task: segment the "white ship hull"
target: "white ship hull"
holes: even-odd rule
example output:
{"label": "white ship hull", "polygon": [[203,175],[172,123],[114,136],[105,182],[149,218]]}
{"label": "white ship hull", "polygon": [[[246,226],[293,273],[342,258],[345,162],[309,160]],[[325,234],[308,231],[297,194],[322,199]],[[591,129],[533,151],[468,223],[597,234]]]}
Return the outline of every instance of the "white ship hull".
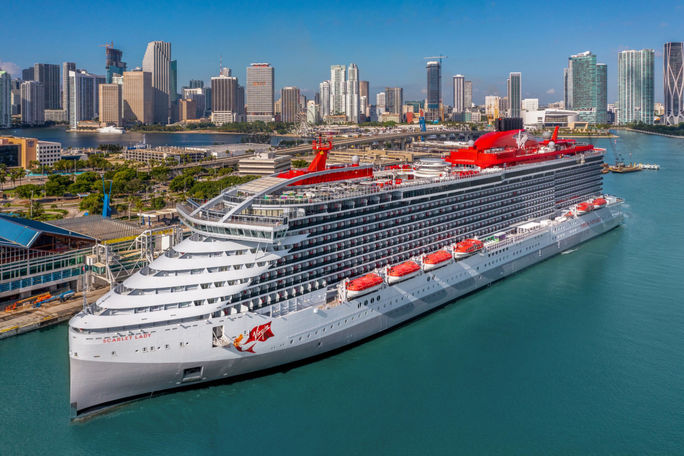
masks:
{"label": "white ship hull", "polygon": [[[445,304],[471,292],[566,250],[614,228],[622,222],[620,202],[545,228],[518,241],[504,243],[443,267],[430,271],[351,300],[334,304],[326,304],[325,291],[321,290],[298,298],[303,308],[282,316],[272,310],[270,314],[249,313],[158,327],[152,330],[97,337],[80,333],[70,328],[71,398],[72,409],[79,415],[129,399],[189,385],[248,374],[302,360],[334,350],[375,335]],[[246,336],[262,326],[271,330],[272,337],[259,338],[236,348],[230,339],[241,334]],[[223,330],[223,345],[213,342],[217,326]]]}

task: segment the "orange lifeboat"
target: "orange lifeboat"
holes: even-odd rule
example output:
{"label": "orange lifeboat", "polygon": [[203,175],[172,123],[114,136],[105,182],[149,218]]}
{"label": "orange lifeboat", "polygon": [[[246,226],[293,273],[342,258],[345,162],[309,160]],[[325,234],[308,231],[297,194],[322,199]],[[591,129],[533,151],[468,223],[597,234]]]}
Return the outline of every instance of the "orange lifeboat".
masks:
{"label": "orange lifeboat", "polygon": [[585,202],[581,202],[583,203],[579,203],[576,207],[577,214],[580,215],[586,214],[594,209],[594,205],[591,203]]}
{"label": "orange lifeboat", "polygon": [[592,203],[596,208],[601,208],[607,205],[607,202],[605,198],[601,197],[600,197],[593,200]]}
{"label": "orange lifeboat", "polygon": [[448,252],[444,250],[440,250],[433,253],[425,255],[423,258],[423,270],[428,271],[433,270],[447,265],[452,258],[452,255]]}
{"label": "orange lifeboat", "polygon": [[464,258],[468,256],[472,255],[483,248],[483,242],[479,240],[475,239],[467,239],[456,244],[453,249],[455,258]]}
{"label": "orange lifeboat", "polygon": [[413,261],[407,261],[398,265],[390,267],[387,272],[387,280],[388,284],[392,284],[397,283],[410,278],[418,274],[420,270],[420,266]]}
{"label": "orange lifeboat", "polygon": [[347,291],[347,295],[350,299],[367,294],[380,288],[383,283],[383,278],[374,273],[370,273],[350,281],[346,286]]}

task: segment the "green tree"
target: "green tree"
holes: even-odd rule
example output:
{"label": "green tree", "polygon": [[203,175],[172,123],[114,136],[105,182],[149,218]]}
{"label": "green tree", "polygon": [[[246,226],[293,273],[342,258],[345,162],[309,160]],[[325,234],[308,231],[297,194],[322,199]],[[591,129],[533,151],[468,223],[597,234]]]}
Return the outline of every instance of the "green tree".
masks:
{"label": "green tree", "polygon": [[305,160],[299,159],[295,159],[291,160],[291,166],[296,169],[303,168],[305,168],[309,166],[309,162]]}
{"label": "green tree", "polygon": [[83,211],[87,211],[90,215],[102,213],[103,203],[103,194],[99,193],[97,194],[92,194],[82,199],[79,205],[79,210]]}
{"label": "green tree", "polygon": [[151,169],[149,174],[151,178],[160,183],[167,182],[169,179],[170,173],[170,169],[166,166],[156,166]]}
{"label": "green tree", "polygon": [[31,198],[33,194],[33,196],[41,196],[43,189],[43,187],[38,185],[32,184],[26,184],[24,185],[20,185],[15,188],[15,192],[18,197],[25,198]]}
{"label": "green tree", "polygon": [[159,210],[164,208],[166,205],[166,203],[163,197],[155,197],[151,199],[150,204],[151,209],[155,210]]}

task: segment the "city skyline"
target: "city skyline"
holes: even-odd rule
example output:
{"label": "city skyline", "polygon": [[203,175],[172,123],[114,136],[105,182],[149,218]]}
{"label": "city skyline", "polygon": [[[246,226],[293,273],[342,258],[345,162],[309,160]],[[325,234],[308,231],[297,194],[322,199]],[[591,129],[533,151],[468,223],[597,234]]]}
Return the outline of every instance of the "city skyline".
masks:
{"label": "city skyline", "polygon": [[[187,10],[170,6],[169,13],[161,14],[150,6],[136,5],[140,13],[128,18],[125,0],[105,24],[92,24],[84,18],[93,5],[85,8],[78,2],[47,15],[31,4],[16,3],[17,17],[0,33],[12,43],[0,56],[0,65],[14,76],[35,63],[76,62],[77,66],[95,74],[105,74],[102,43],[113,41],[130,68],[141,66],[145,43],[157,40],[172,42],[178,66],[179,88],[193,78],[205,81],[218,74],[219,62],[237,70],[235,76],[245,81],[244,68],[254,61],[269,61],[278,72],[275,84],[276,92],[286,86],[296,86],[310,99],[317,90],[319,82],[326,79],[331,64],[354,61],[363,71],[363,79],[370,81],[370,97],[387,86],[403,87],[406,100],[425,98],[424,55],[448,54],[442,68],[442,99],[451,99],[449,83],[453,74],[466,74],[473,83],[473,103],[482,104],[486,95],[506,96],[506,75],[512,71],[519,71],[526,75],[521,98],[538,97],[543,104],[563,98],[562,73],[567,56],[589,50],[608,65],[608,101],[617,101],[617,55],[622,49],[656,49],[655,74],[655,101],[662,101],[662,42],[681,41],[681,34],[674,25],[683,12],[681,7],[655,5],[645,11],[634,2],[622,3],[618,10],[609,5],[592,5],[592,12],[598,19],[597,34],[583,34],[586,18],[580,5],[565,12],[562,17],[553,15],[554,8],[528,8],[528,21],[562,27],[572,38],[539,40],[535,33],[519,34],[507,40],[506,52],[492,51],[500,48],[497,38],[482,31],[483,20],[490,26],[504,25],[516,5],[462,6],[429,5],[417,10],[407,3],[395,4],[388,16],[386,6],[373,4],[361,18],[327,5],[299,5],[292,11],[288,27],[301,27],[305,32],[284,40],[277,39],[285,7],[275,4],[256,17],[243,5],[224,6],[213,5]],[[411,40],[400,47],[387,47],[382,32],[397,25],[429,23],[431,27],[416,27],[421,39]],[[47,21],[53,24],[80,23],[77,31],[57,26],[57,38],[43,44],[39,39],[14,40],[10,38]],[[360,26],[371,26],[375,33],[343,38],[325,33],[326,27],[311,27],[324,21],[335,24],[353,21]],[[185,20],[195,20],[207,23],[189,35],[184,28],[169,28],[168,24],[181,17]],[[220,34],[227,29],[241,36],[240,45],[221,45]],[[635,16],[643,26],[641,37],[628,26],[635,24]],[[123,32],[121,22],[134,29],[140,33]],[[240,16],[251,15],[249,26],[241,23]],[[520,58],[530,52],[538,58]],[[371,19],[382,15],[383,21]]]}

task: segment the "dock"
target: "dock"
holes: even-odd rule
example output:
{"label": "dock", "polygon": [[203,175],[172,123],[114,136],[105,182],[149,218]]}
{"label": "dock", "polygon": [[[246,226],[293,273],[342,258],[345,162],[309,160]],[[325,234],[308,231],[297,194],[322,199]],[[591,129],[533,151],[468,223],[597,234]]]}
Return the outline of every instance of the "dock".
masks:
{"label": "dock", "polygon": [[[70,299],[64,302],[57,301],[38,307],[19,308],[9,312],[0,312],[0,339],[2,339],[58,324],[69,319],[83,309],[83,296],[82,292],[78,292]],[[89,304],[94,302],[108,291],[110,287],[106,287],[87,292],[87,301]]]}

